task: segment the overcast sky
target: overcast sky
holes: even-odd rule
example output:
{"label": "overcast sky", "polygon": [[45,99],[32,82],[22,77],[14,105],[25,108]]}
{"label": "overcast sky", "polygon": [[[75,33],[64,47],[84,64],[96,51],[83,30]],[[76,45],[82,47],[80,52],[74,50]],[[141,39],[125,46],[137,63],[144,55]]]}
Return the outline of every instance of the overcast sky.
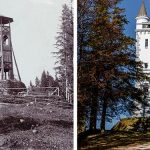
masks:
{"label": "overcast sky", "polygon": [[60,19],[62,8],[63,3],[70,4],[70,0],[0,0],[0,14],[5,16],[12,17],[15,21],[11,23],[12,37],[12,42],[18,65],[22,80],[28,87],[30,80],[34,81],[36,76],[40,77],[41,74],[44,69],[49,71],[52,76],[56,75],[55,74],[53,69],[55,60],[51,52],[56,50],[54,45],[55,43],[56,32],[59,30]]}

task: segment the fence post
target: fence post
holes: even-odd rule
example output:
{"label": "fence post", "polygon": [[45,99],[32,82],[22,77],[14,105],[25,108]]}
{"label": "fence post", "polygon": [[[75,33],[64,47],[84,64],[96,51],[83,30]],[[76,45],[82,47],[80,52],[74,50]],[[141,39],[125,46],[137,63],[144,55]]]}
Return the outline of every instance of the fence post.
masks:
{"label": "fence post", "polygon": [[59,86],[58,88],[57,86],[58,92],[58,96],[60,96]]}

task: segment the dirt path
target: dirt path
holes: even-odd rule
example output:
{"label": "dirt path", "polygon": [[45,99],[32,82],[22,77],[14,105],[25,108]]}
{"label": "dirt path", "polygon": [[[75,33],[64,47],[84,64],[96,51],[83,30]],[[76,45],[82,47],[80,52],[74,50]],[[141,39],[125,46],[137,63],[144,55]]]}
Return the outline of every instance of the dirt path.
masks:
{"label": "dirt path", "polygon": [[122,146],[124,147],[121,146],[117,148],[113,148],[109,150],[150,150],[150,143],[146,143],[146,144],[133,145],[127,146]]}

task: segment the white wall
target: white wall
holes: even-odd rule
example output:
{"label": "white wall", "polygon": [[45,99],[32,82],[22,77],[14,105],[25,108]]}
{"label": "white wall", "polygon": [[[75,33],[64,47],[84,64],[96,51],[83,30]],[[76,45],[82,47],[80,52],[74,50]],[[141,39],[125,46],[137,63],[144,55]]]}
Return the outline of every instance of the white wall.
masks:
{"label": "white wall", "polygon": [[[148,63],[148,69],[150,69],[150,28],[148,33],[148,31],[145,31],[137,32],[136,37],[137,35],[137,55],[139,56],[140,60],[144,62],[144,63]],[[148,46],[146,49],[145,46],[145,39],[148,39]]]}

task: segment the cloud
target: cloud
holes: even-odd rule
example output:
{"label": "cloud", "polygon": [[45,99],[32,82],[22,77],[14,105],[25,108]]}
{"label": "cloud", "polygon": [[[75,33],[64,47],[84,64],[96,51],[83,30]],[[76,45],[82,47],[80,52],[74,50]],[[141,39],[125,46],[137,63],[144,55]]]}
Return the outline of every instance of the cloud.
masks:
{"label": "cloud", "polygon": [[30,0],[30,2],[43,4],[53,5],[55,3],[51,0]]}

